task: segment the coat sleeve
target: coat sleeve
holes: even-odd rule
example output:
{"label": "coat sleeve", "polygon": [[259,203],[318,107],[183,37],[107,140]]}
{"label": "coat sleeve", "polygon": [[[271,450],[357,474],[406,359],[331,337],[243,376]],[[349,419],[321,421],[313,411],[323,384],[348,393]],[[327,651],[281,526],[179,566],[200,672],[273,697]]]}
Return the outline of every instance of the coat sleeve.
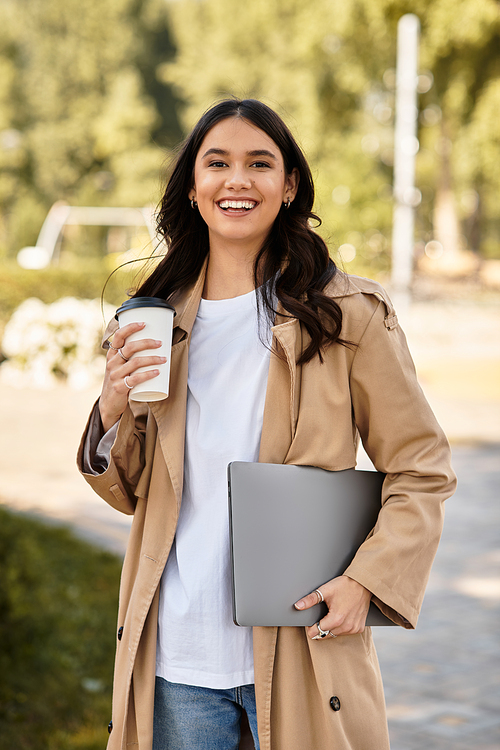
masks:
{"label": "coat sleeve", "polygon": [[443,503],[455,490],[456,480],[450,464],[450,447],[418,383],[415,370],[404,335],[393,316],[388,320],[383,302],[379,302],[360,341],[353,359],[350,377],[351,396],[355,422],[366,451],[377,470],[386,474],[382,495],[382,507],[375,527],[356,555],[345,574],[359,582],[373,593],[373,600],[385,614],[398,624],[408,628],[416,625],[425,589],[442,530],[444,512]]}
{"label": "coat sleeve", "polygon": [[116,509],[131,516],[135,511],[136,501],[135,491],[143,471],[145,462],[145,438],[148,408],[142,404],[133,407],[129,405],[121,417],[116,436],[111,449],[109,463],[105,471],[99,474],[89,473],[85,470],[85,445],[97,404],[90,416],[79,447],[77,458],[77,466],[85,479],[98,495]]}

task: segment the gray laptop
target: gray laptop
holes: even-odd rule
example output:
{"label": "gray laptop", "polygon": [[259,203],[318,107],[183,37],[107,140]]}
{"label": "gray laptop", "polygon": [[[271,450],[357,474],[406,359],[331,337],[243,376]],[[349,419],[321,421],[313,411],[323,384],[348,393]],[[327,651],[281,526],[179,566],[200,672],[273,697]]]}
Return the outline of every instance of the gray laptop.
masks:
{"label": "gray laptop", "polygon": [[[298,611],[293,606],[296,601],[345,571],[358,548],[375,525],[381,505],[381,489],[385,474],[351,469],[334,472],[307,466],[238,462],[231,462],[228,467],[229,498],[233,587],[233,620],[240,626],[311,626],[327,613],[326,605],[321,603],[305,611]],[[372,602],[367,620],[367,625],[395,625]]]}

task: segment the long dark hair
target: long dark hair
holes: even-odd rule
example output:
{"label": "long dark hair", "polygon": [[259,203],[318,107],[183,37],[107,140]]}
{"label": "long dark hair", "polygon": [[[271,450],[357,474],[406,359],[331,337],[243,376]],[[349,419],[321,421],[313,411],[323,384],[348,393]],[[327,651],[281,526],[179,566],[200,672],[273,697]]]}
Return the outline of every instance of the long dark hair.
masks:
{"label": "long dark hair", "polygon": [[260,101],[227,99],[210,108],[200,119],[181,147],[157,212],[157,231],[164,239],[168,249],[167,255],[138,289],[134,296],[157,296],[166,298],[196,280],[209,251],[208,228],[198,210],[192,210],[188,197],[193,181],[195,160],[203,140],[213,126],[226,118],[241,118],[258,127],[270,137],[280,149],[287,175],[297,168],[299,174],[298,191],[289,208],[282,207],[267,238],[255,259],[254,272],[255,287],[260,289],[263,306],[268,318],[275,321],[275,298],[282,304],[287,316],[299,319],[308,334],[309,341],[298,362],[306,363],[317,354],[322,361],[322,350],[331,343],[345,343],[340,337],[342,325],[342,312],[338,304],[323,291],[338,271],[323,240],[311,227],[310,221],[321,221],[312,211],[314,199],[314,187],[310,169],[304,156],[288,128],[276,113]]}

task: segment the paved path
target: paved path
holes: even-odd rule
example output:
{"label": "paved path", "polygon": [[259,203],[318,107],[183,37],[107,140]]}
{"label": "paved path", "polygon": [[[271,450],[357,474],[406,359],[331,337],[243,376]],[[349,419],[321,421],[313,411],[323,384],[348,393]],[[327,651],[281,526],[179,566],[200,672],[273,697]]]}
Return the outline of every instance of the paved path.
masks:
{"label": "paved path", "polygon": [[483,447],[455,447],[454,463],[459,479],[457,494],[447,502],[446,525],[434,565],[418,626],[415,631],[378,628],[374,633],[383,675],[390,722],[392,750],[500,750],[500,444]]}
{"label": "paved path", "polygon": [[127,541],[131,518],[115,511],[97,496],[78,473],[75,461],[79,440],[92,405],[98,394],[97,390],[80,392],[61,386],[51,391],[17,390],[5,387],[0,388],[0,501],[20,511],[29,512],[50,521],[68,523],[79,536],[123,556]]}
{"label": "paved path", "polygon": [[399,315],[406,333],[422,387],[448,437],[455,442],[500,442],[500,303],[481,304],[477,302],[464,301],[460,302],[415,302],[409,313]]}

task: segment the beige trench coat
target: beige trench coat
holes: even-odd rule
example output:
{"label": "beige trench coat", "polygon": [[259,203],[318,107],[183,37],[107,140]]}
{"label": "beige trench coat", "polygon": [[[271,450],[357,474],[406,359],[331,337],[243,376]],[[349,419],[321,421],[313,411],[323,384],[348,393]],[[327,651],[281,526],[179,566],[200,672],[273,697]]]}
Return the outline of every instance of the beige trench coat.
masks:
{"label": "beige trench coat", "polygon": [[[328,289],[344,310],[343,338],[356,343],[357,347],[330,346],[322,365],[317,357],[305,366],[295,366],[306,336],[297,320],[278,316],[273,330],[276,353],[271,356],[260,451],[262,462],[312,465],[335,471],[355,467],[358,435],[377,469],[387,474],[383,490],[383,506],[373,532],[360,548],[346,573],[370,590],[382,611],[403,627],[414,628],[442,528],[444,500],[454,492],[455,478],[450,466],[449,446],[419,387],[404,336],[386,292],[374,281],[338,274]],[[140,750],[151,749],[159,583],[175,533],[181,503],[189,341],[204,282],[203,272],[193,289],[173,300],[176,310],[171,369],[171,397],[161,402],[130,405],[122,416],[107,471],[98,476],[84,475],[95,491],[114,508],[134,517],[121,580],[118,622],[121,637],[117,642],[110,750],[138,746]],[[363,634],[316,641],[308,639],[303,628],[268,628],[254,628],[254,659],[259,735],[261,750],[383,750],[389,747],[382,681],[369,627]],[[329,704],[332,696],[338,697],[341,710],[334,711]],[[82,470],[83,439],[78,460]]]}

